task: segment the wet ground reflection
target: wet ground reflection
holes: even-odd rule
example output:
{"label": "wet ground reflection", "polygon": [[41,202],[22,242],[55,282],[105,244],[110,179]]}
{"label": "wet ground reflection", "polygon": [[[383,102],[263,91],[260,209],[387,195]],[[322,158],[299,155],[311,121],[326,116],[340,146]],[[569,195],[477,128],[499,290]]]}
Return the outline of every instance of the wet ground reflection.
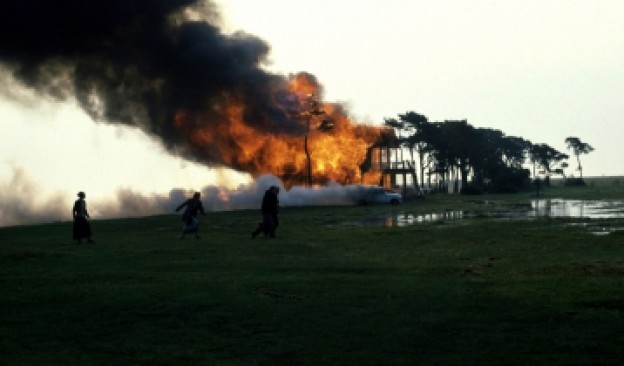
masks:
{"label": "wet ground reflection", "polygon": [[624,201],[594,201],[574,200],[552,199],[543,199],[541,200],[533,200],[531,204],[532,210],[534,216],[565,217],[578,217],[595,219],[606,218],[620,218],[624,217]]}
{"label": "wet ground reflection", "polygon": [[[624,218],[624,200],[594,200],[536,199],[527,204],[499,204],[489,201],[483,201],[477,202],[484,205],[478,210],[471,211],[467,210],[449,210],[442,212],[423,214],[414,214],[406,212],[382,215],[355,222],[345,223],[352,225],[398,227],[429,223],[440,224],[464,222],[468,224],[467,219],[527,219],[543,217],[562,218],[609,219]],[[595,235],[606,235],[615,231],[624,231],[624,227],[609,227],[595,223],[579,223],[574,225],[582,225]]]}

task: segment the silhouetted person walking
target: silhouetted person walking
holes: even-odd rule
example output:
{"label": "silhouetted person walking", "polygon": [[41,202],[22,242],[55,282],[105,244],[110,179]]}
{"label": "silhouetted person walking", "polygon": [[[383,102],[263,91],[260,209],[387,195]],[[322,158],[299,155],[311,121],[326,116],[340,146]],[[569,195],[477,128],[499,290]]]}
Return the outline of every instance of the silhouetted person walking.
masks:
{"label": "silhouetted person walking", "polygon": [[88,220],[90,217],[87,208],[85,198],[86,196],[84,192],[79,192],[78,195],[79,199],[75,201],[72,212],[73,220],[73,239],[77,240],[78,244],[81,244],[82,239],[85,238],[87,239],[88,243],[95,243],[91,238],[92,234],[90,224]]}
{"label": "silhouetted person walking", "polygon": [[278,196],[279,192],[279,187],[275,186],[271,186],[264,194],[261,207],[262,217],[262,222],[255,231],[252,232],[252,238],[254,238],[262,232],[267,236],[275,239],[276,233],[276,229],[279,224],[278,216],[279,204]]}
{"label": "silhouetted person walking", "polygon": [[198,217],[197,219],[198,212],[201,212],[203,216],[205,214],[204,209],[202,203],[200,199],[201,195],[199,192],[196,192],[192,198],[186,200],[186,201],[176,208],[176,212],[180,210],[186,206],[186,208],[182,216],[183,225],[182,232],[180,239],[183,239],[187,233],[195,233],[195,237],[198,238],[199,222]]}

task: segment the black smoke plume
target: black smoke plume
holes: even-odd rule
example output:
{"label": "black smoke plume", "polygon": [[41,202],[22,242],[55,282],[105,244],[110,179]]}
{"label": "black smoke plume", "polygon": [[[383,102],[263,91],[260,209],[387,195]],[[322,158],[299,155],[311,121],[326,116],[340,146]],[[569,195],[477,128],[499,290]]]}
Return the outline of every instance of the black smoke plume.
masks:
{"label": "black smoke plume", "polygon": [[[15,79],[44,95],[64,100],[75,97],[85,111],[96,120],[137,126],[160,139],[168,149],[184,156],[216,165],[227,165],[236,169],[246,170],[223,161],[216,146],[237,145],[227,134],[220,135],[220,145],[197,148],[185,143],[183,133],[172,124],[178,111],[186,111],[189,122],[227,124],[225,107],[233,97],[245,104],[244,122],[258,129],[280,133],[301,133],[301,127],[288,111],[292,99],[287,90],[287,78],[263,70],[270,48],[266,42],[254,36],[240,32],[228,36],[220,30],[217,10],[213,2],[193,0],[1,0],[0,5],[0,72],[10,72]],[[188,15],[199,13],[207,15],[201,18]]]}

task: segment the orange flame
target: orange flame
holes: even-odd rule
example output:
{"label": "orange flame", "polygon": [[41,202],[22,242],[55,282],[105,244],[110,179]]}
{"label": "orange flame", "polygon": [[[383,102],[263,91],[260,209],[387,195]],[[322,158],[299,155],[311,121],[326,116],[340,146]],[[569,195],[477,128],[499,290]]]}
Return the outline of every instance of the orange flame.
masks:
{"label": "orange flame", "polygon": [[[291,116],[291,120],[298,129],[295,134],[291,131],[273,132],[268,129],[250,122],[246,116],[249,106],[243,97],[235,95],[224,96],[223,101],[204,114],[192,116],[187,110],[180,110],[174,116],[173,125],[186,139],[192,155],[219,162],[226,166],[249,173],[255,176],[268,173],[279,176],[287,187],[307,182],[308,161],[303,142],[307,139],[313,183],[318,184],[334,181],[342,184],[375,183],[379,181],[380,174],[362,174],[360,166],[365,160],[367,149],[376,142],[387,128],[370,126],[354,123],[339,105],[318,101],[317,107],[322,114],[308,113],[310,106],[306,105],[311,95],[318,98],[320,88],[313,76],[303,73],[289,77],[287,87],[289,99],[295,106],[294,111],[283,111]],[[319,129],[323,123],[329,123],[331,128]]]}

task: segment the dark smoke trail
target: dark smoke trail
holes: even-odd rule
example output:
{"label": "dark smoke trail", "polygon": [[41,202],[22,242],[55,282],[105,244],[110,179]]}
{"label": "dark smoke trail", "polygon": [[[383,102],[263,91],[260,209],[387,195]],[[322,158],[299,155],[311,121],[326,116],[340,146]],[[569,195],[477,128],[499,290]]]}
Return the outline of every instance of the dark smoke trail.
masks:
{"label": "dark smoke trail", "polygon": [[[242,33],[224,35],[217,26],[218,16],[214,3],[197,0],[53,0],[2,0],[0,4],[0,66],[21,82],[45,95],[64,100],[75,97],[85,111],[96,120],[134,125],[161,139],[170,150],[201,161],[241,169],[235,162],[225,161],[216,149],[228,145],[236,148],[237,142],[226,134],[219,134],[220,144],[197,148],[185,143],[184,134],[173,123],[176,113],[183,110],[190,115],[184,128],[193,129],[192,122],[199,120],[219,126],[228,125],[226,107],[233,98],[245,104],[244,122],[258,129],[279,133],[300,132],[300,125],[288,115],[289,98],[286,77],[265,72],[262,68],[270,49],[266,42],[254,36]],[[184,15],[187,10],[202,7],[215,21],[194,21]]]}

